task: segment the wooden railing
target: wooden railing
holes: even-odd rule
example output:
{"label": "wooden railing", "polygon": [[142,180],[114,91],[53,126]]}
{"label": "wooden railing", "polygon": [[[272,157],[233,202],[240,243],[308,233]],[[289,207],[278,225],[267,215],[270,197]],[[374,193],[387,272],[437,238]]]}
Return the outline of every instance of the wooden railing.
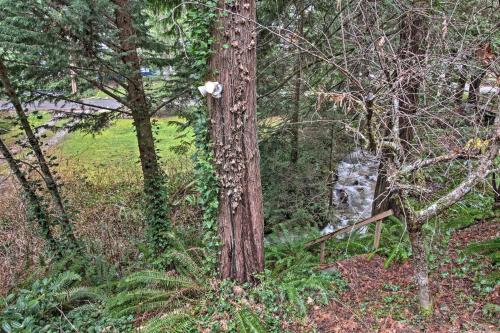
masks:
{"label": "wooden railing", "polygon": [[321,244],[320,253],[320,263],[323,264],[325,255],[325,242],[330,239],[339,235],[353,231],[374,222],[378,222],[375,229],[374,248],[377,249],[380,243],[380,239],[381,229],[382,220],[387,217],[393,215],[392,209],[387,211],[383,212],[349,226],[339,229],[335,231],[322,236],[305,244],[305,248],[311,247],[317,244]]}

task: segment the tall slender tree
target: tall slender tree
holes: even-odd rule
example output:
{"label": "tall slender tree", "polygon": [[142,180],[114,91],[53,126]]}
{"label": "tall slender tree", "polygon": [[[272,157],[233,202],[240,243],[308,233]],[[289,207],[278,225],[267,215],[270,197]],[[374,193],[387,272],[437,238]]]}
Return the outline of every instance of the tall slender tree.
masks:
{"label": "tall slender tree", "polygon": [[49,165],[41,148],[40,143],[33,130],[16,91],[12,84],[2,58],[0,56],[0,81],[6,94],[9,98],[16,112],[20,123],[26,136],[30,146],[36,158],[41,171],[42,176],[48,190],[52,198],[54,206],[58,212],[65,238],[67,239],[70,245],[76,248],[77,244],[76,238],[73,231],[72,223],[70,220],[61,196],[59,187],[50,169]]}
{"label": "tall slender tree", "polygon": [[168,244],[168,237],[165,226],[167,222],[166,190],[163,173],[160,167],[156,153],[151,121],[152,112],[144,90],[144,86],[140,70],[141,64],[136,41],[137,35],[132,14],[133,6],[132,1],[126,0],[114,0],[115,6],[115,20],[118,31],[119,49],[122,53],[121,60],[126,69],[126,98],[134,121],[142,170],[144,178],[144,189],[147,197],[148,217],[151,228],[150,232],[155,250],[164,250]]}
{"label": "tall slender tree", "polygon": [[[395,92],[393,103],[392,115],[389,120],[385,132],[385,137],[395,136],[396,147],[401,150],[401,154],[405,154],[410,150],[414,135],[414,128],[410,119],[417,111],[419,107],[419,91],[422,80],[420,68],[422,68],[425,56],[425,40],[428,30],[428,25],[425,12],[427,5],[425,0],[413,0],[407,6],[403,6],[400,24],[398,61],[399,65],[394,75],[393,88]],[[382,151],[378,175],[376,184],[372,209],[373,215],[392,208],[400,218],[406,219],[413,252],[413,259],[417,272],[417,283],[420,288],[420,305],[427,311],[431,306],[428,289],[428,270],[422,232],[422,224],[415,222],[415,219],[409,218],[399,200],[389,192],[388,170],[390,165],[394,164],[394,159],[402,158],[395,156],[395,151],[391,148],[384,147]],[[380,232],[382,222],[378,222],[376,226],[376,232]]]}
{"label": "tall slender tree", "polygon": [[297,0],[296,4],[295,6],[298,18],[298,22],[296,32],[297,46],[297,53],[295,66],[296,76],[294,86],[294,108],[292,116],[292,127],[291,150],[291,160],[292,164],[296,164],[299,159],[299,147],[300,113],[301,105],[302,85],[303,76],[302,63],[302,58],[303,56],[301,48],[304,31],[304,7],[303,0]]}

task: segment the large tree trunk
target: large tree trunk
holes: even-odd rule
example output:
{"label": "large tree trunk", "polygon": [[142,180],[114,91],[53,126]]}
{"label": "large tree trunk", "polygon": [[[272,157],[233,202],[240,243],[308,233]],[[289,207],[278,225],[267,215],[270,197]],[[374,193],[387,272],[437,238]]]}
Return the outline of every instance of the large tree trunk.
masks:
{"label": "large tree trunk", "polygon": [[40,167],[41,172],[43,179],[50,194],[54,205],[59,214],[59,216],[64,234],[70,245],[77,246],[77,242],[73,232],[72,225],[64,206],[62,198],[60,194],[59,188],[51,172],[39,142],[30,125],[26,114],[19,99],[17,94],[10,81],[7,70],[1,58],[0,59],[0,82],[2,82],[3,88],[13,105],[19,120]]}
{"label": "large tree trunk", "polygon": [[37,223],[40,234],[46,242],[49,250],[55,254],[60,255],[56,240],[54,238],[50,226],[49,216],[44,207],[41,198],[36,194],[34,186],[30,183],[16,161],[14,157],[0,137],[0,152],[7,162],[12,172],[22,187],[27,203],[27,217],[28,221]]}
{"label": "large tree trunk", "polygon": [[300,114],[302,87],[302,51],[300,48],[303,36],[304,20],[304,15],[303,0],[297,0],[296,9],[299,16],[299,20],[297,28],[297,55],[295,67],[296,75],[294,91],[294,111],[292,115],[292,127],[291,150],[291,160],[292,164],[297,164],[299,157],[299,144]]}
{"label": "large tree trunk", "polygon": [[149,232],[155,251],[163,251],[168,245],[168,230],[169,224],[167,218],[168,211],[164,175],[159,164],[152,130],[150,108],[145,94],[143,82],[140,72],[140,60],[135,42],[136,33],[130,11],[131,2],[127,0],[115,0],[116,7],[116,24],[119,30],[119,44],[123,54],[121,58],[123,64],[129,68],[127,79],[127,100],[130,106],[137,137],[141,167],[144,180],[144,189],[146,196],[147,206],[146,210],[148,222],[150,228]]}
{"label": "large tree trunk", "polygon": [[[259,165],[260,158],[257,137],[256,108],[256,84],[255,80],[256,68],[256,0],[236,0],[230,3],[224,0],[218,0],[219,13],[225,13],[229,15],[219,15],[214,31],[214,52],[210,64],[212,79],[221,83],[224,88],[221,98],[208,97],[208,103],[212,125],[211,130],[217,174],[220,188],[219,199],[219,231],[222,244],[219,265],[221,278],[232,278],[241,282],[254,281],[254,274],[263,271],[264,265],[263,236],[263,213],[261,183]],[[229,49],[223,46],[229,44]]]}

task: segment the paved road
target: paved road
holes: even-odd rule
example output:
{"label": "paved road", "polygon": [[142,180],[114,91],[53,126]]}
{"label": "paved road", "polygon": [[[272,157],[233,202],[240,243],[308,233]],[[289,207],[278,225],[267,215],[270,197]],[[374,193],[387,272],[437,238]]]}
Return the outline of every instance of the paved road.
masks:
{"label": "paved road", "polygon": [[[24,106],[30,111],[35,110],[54,110],[67,111],[75,109],[81,109],[83,108],[89,110],[93,107],[83,106],[77,103],[67,102],[55,102],[57,103],[45,101],[41,102],[31,103]],[[88,104],[95,106],[95,109],[104,108],[117,108],[122,105],[116,101],[112,99],[83,99],[82,102]],[[12,104],[6,101],[0,100],[0,110],[12,110]]]}

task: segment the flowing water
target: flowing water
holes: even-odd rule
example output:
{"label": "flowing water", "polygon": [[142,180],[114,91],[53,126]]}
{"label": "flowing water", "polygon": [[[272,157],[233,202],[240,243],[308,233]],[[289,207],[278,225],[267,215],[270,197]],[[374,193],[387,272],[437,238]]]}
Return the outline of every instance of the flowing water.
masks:
{"label": "flowing water", "polygon": [[337,171],[337,180],[332,187],[333,201],[336,211],[338,220],[335,224],[328,224],[321,232],[325,234],[367,218],[371,216],[372,205],[378,170],[378,161],[374,156],[367,152],[362,150],[356,150],[349,154],[338,164]]}

